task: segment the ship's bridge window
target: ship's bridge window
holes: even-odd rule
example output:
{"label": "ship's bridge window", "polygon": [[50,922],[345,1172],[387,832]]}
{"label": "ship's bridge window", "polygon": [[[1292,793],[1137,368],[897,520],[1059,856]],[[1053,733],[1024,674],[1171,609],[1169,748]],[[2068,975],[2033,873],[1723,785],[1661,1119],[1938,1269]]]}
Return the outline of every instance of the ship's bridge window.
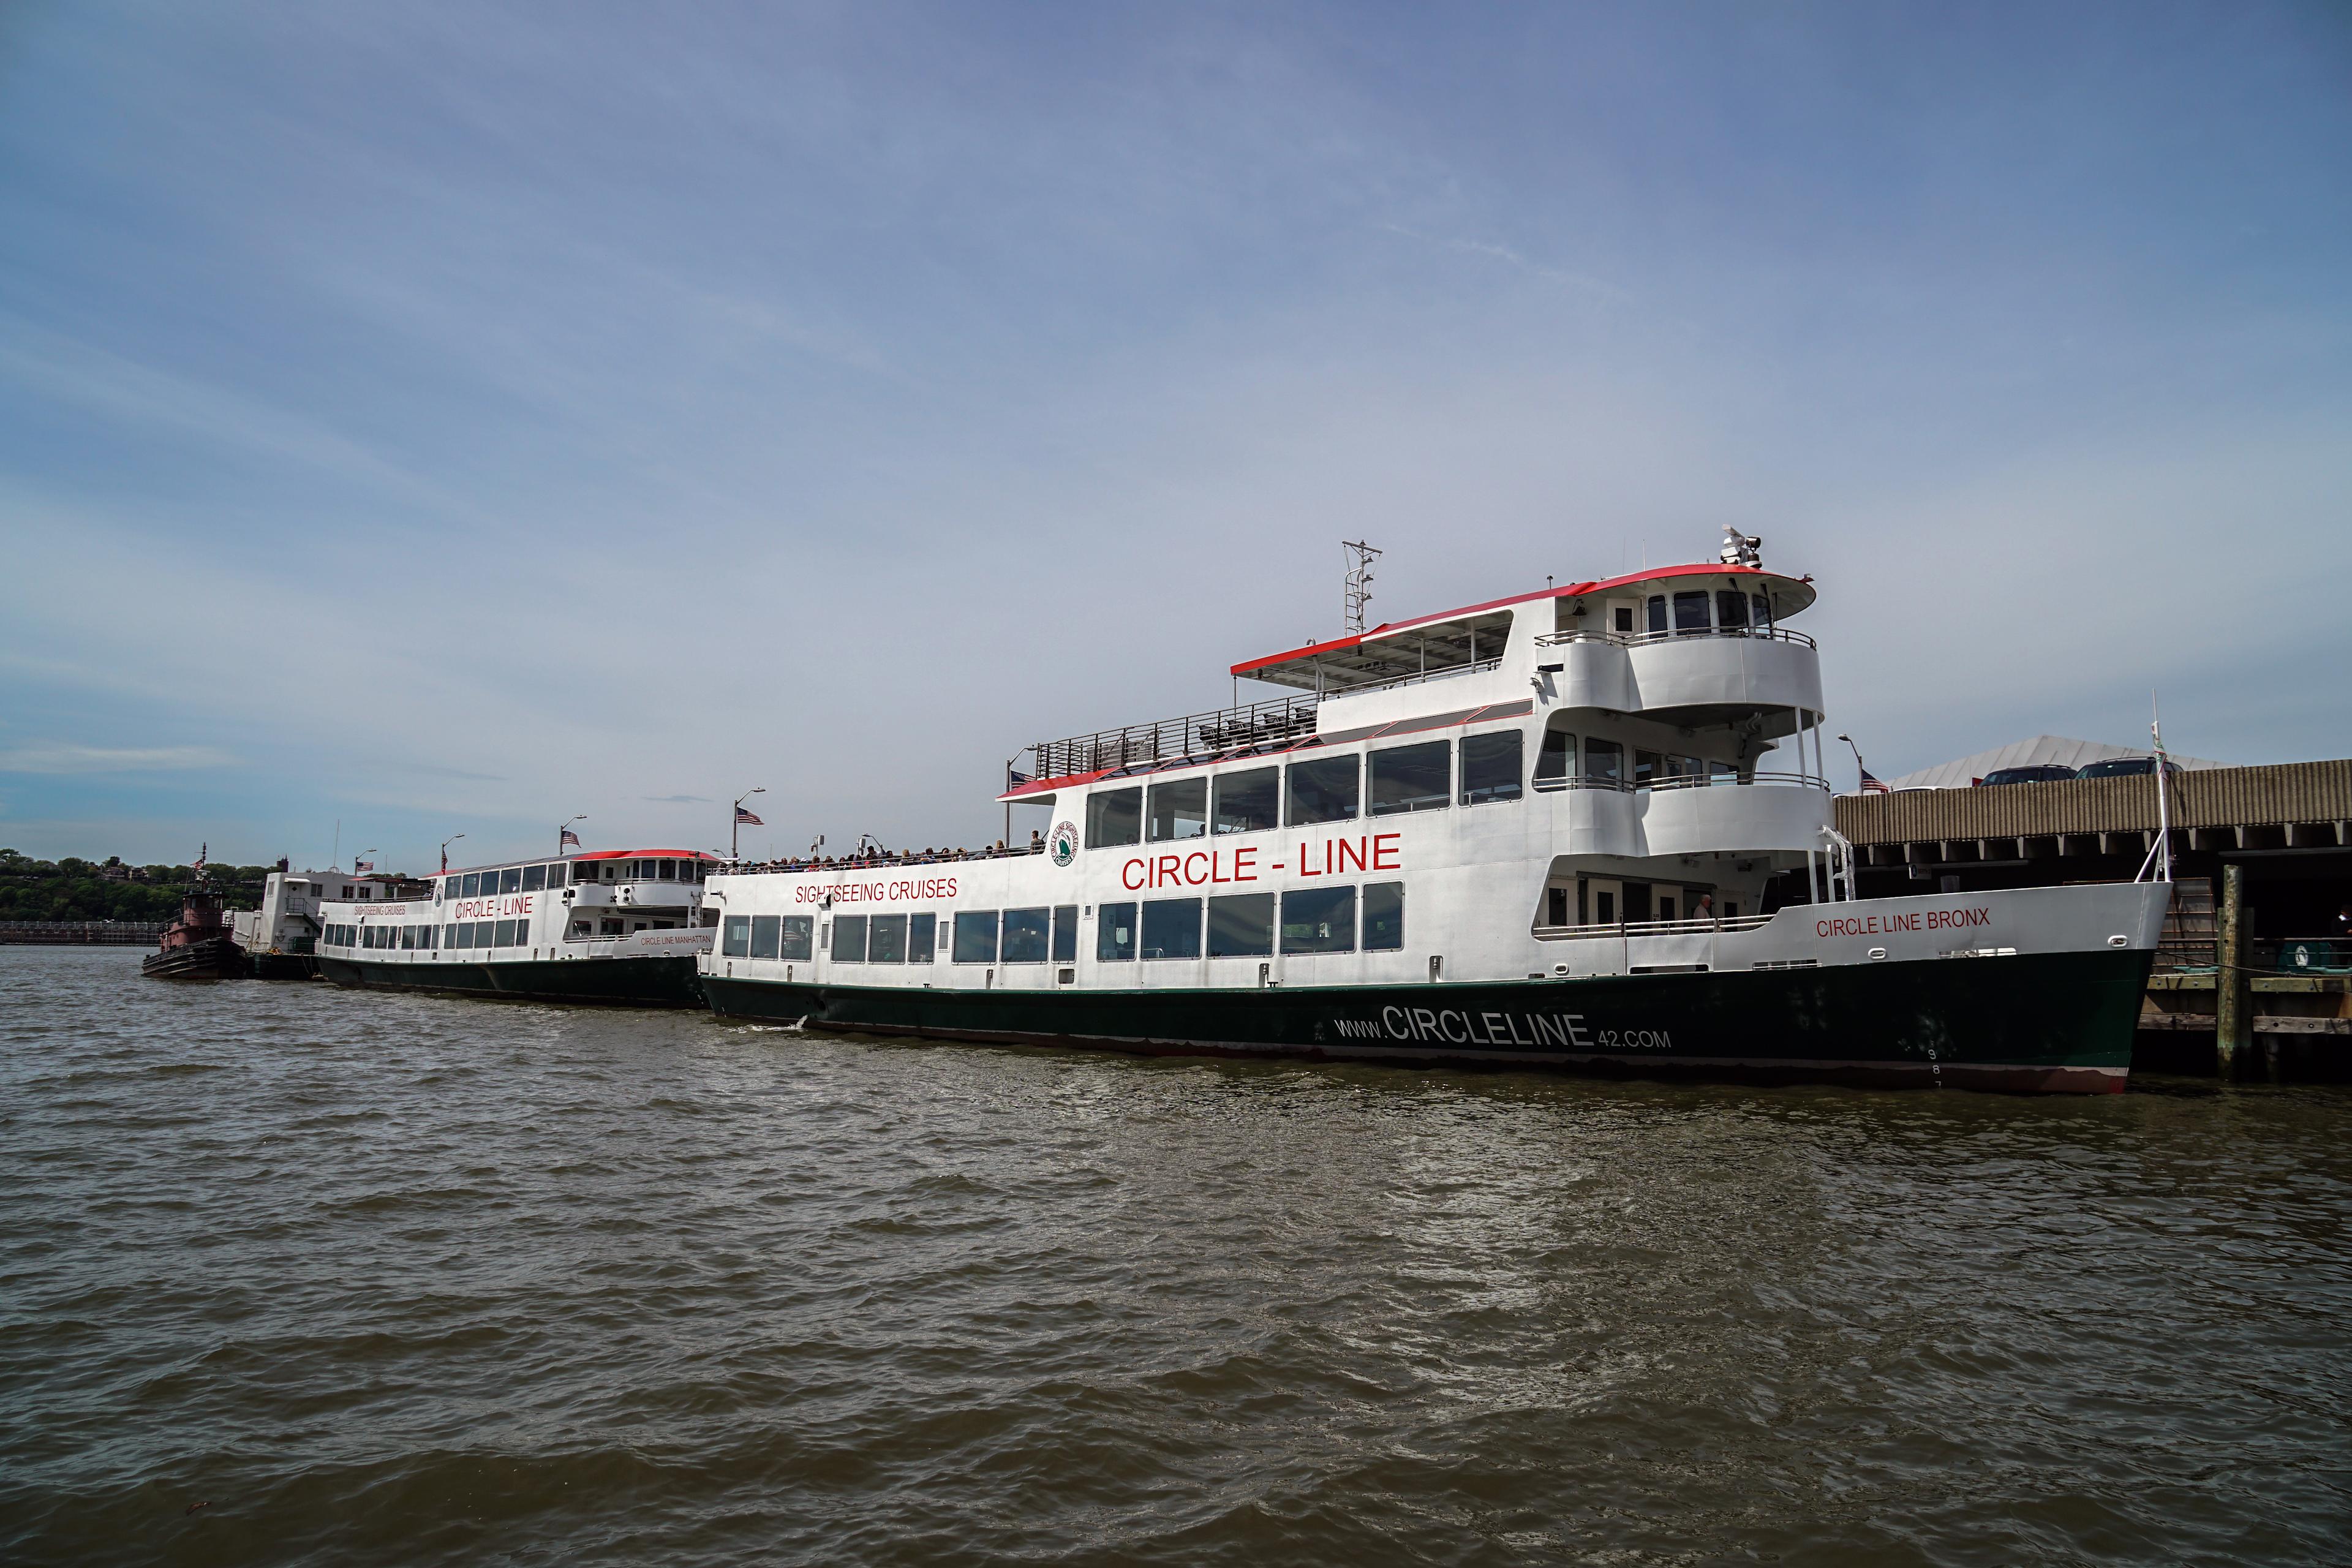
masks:
{"label": "ship's bridge window", "polygon": [[1567,728],[1569,715],[1556,712],[1549,720],[1542,737],[1534,778],[1538,786],[1550,783],[1564,782],[1573,771],[1578,738]]}
{"label": "ship's bridge window", "polygon": [[522,869],[517,867],[508,867],[499,872],[499,885],[498,891],[501,894],[511,894],[521,890]]}
{"label": "ship's bridge window", "polygon": [[1520,799],[1523,762],[1523,738],[1520,731],[1514,729],[1466,736],[1462,742],[1462,802],[1465,806]]}
{"label": "ship's bridge window", "polygon": [[1089,848],[1134,845],[1141,840],[1141,790],[1140,786],[1097,792],[1088,797],[1087,842]]}
{"label": "ship's bridge window", "polygon": [[1703,591],[1675,593],[1674,596],[1675,632],[1678,635],[1689,635],[1705,632],[1709,629],[1708,595]]}
{"label": "ship's bridge window", "polygon": [[1294,826],[1352,819],[1359,815],[1360,762],[1355,754],[1290,763],[1287,768],[1289,803],[1286,824]]}
{"label": "ship's bridge window", "polygon": [[1769,597],[1763,595],[1751,595],[1750,598],[1751,607],[1751,624],[1758,628],[1769,630],[1772,627],[1773,619]]}
{"label": "ship's bridge window", "polygon": [[663,859],[656,862],[656,879],[665,880],[677,880],[677,861],[670,859]]}
{"label": "ship's bridge window", "polygon": [[1271,766],[1221,773],[1214,780],[1213,833],[1220,835],[1266,830],[1276,826],[1279,815],[1279,770]]}
{"label": "ship's bridge window", "polygon": [[1669,630],[1667,599],[1663,595],[1650,595],[1646,601],[1646,630],[1652,635],[1664,635]]}
{"label": "ship's bridge window", "polygon": [[541,865],[533,865],[521,868],[520,890],[528,892],[541,890],[545,887],[545,867]]}
{"label": "ship's bridge window", "polygon": [[1748,595],[1738,590],[1718,590],[1716,595],[1717,626],[1720,629],[1744,629],[1748,624]]}
{"label": "ship's bridge window", "polygon": [[1450,804],[1452,763],[1450,741],[1442,740],[1372,752],[1368,755],[1370,814],[1374,816],[1444,808]]}
{"label": "ship's bridge window", "polygon": [[1151,843],[1178,840],[1206,835],[1208,825],[1208,780],[1206,775],[1152,784],[1150,788],[1147,837]]}

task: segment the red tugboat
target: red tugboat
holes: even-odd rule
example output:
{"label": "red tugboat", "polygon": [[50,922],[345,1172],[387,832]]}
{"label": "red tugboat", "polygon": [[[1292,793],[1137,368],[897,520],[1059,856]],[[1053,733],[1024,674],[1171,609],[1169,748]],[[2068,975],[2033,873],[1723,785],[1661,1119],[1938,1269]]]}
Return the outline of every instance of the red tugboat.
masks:
{"label": "red tugboat", "polygon": [[223,894],[212,885],[205,873],[208,846],[193,868],[198,879],[185,895],[180,915],[164,929],[159,952],[142,960],[142,974],[151,977],[181,980],[210,980],[243,978],[250,974],[250,961],[233,938],[223,907]]}

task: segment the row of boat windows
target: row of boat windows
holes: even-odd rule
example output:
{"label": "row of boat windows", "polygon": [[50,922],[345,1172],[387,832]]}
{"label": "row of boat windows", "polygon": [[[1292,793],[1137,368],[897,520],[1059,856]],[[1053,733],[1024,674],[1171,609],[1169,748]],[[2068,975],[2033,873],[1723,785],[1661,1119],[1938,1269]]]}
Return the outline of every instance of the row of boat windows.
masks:
{"label": "row of boat windows", "polygon": [[[1538,785],[1573,775],[1586,780],[1621,784],[1628,781],[1629,748],[1619,741],[1588,736],[1581,742],[1582,768],[1579,772],[1580,738],[1565,730],[1549,729],[1543,735],[1534,776]],[[1736,764],[1635,748],[1630,750],[1632,784],[1640,789],[1668,780],[1706,778],[1726,782],[1736,781],[1740,771]]]}
{"label": "row of boat windows", "polygon": [[1087,847],[1109,847],[1272,829],[1444,808],[1454,800],[1465,806],[1520,798],[1523,734],[1514,730],[1464,737],[1460,743],[1460,770],[1456,779],[1453,741],[1440,740],[1265,767],[1096,792],[1087,798]]}
{"label": "row of boat windows", "polygon": [[[363,925],[329,924],[321,940],[324,945],[362,950],[461,951],[531,945],[530,922],[527,918],[488,921],[457,922],[445,925]],[[626,921],[628,931],[682,929],[684,922],[672,918]],[[603,918],[596,934],[610,937],[626,934],[623,918]],[[592,935],[589,920],[573,921],[571,937],[583,940]]]}
{"label": "row of boat windows", "polygon": [[[1288,891],[1107,903],[1096,910],[1096,959],[1101,962],[1402,950],[1403,884],[1391,882]],[[946,955],[961,965],[1075,962],[1081,934],[1078,905],[961,911],[952,914]],[[828,954],[837,963],[930,963],[940,956],[937,914],[836,915],[830,921]],[[730,916],[722,925],[720,952],[725,957],[808,961],[819,941],[814,916]]]}
{"label": "row of boat windows", "polygon": [[[1645,605],[1646,630],[1659,635],[1670,630],[1682,635],[1694,635],[1710,630],[1771,629],[1772,616],[1769,597],[1734,590],[1690,591],[1648,596]],[[1623,634],[1633,632],[1631,606],[1619,607],[1613,630]]]}
{"label": "row of boat windows", "polygon": [[647,880],[698,882],[706,879],[705,863],[691,859],[649,858],[548,863],[448,875],[441,879],[440,895],[454,898],[470,898],[559,889],[568,885]]}

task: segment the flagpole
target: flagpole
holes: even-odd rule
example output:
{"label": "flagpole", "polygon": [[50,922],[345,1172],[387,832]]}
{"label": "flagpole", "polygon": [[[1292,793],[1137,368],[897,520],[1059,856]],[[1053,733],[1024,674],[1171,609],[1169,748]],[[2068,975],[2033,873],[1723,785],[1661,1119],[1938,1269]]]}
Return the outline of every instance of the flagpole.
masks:
{"label": "flagpole", "polygon": [[733,804],[730,824],[730,863],[740,859],[740,827],[741,820],[743,802],[752,795],[765,793],[764,786],[755,786],[736,798]]}
{"label": "flagpole", "polygon": [[559,825],[558,856],[562,857],[564,837],[572,823],[587,819],[583,814],[572,817]]}

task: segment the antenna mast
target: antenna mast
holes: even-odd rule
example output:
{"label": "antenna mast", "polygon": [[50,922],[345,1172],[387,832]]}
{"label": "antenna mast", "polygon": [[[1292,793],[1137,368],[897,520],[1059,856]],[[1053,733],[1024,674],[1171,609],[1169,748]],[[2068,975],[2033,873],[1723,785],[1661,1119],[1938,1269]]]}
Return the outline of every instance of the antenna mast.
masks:
{"label": "antenna mast", "polygon": [[1343,608],[1346,629],[1359,635],[1365,630],[1365,611],[1372,597],[1370,585],[1373,579],[1371,563],[1383,552],[1363,542],[1343,542],[1347,563],[1343,586]]}

